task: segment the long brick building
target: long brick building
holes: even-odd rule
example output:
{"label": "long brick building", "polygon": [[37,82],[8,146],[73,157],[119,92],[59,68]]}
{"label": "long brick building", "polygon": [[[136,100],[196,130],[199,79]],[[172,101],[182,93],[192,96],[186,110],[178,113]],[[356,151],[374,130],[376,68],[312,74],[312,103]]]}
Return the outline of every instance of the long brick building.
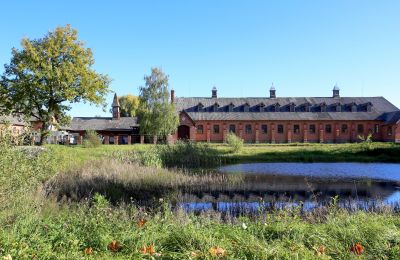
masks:
{"label": "long brick building", "polygon": [[233,132],[249,143],[280,143],[303,142],[338,143],[359,141],[359,136],[367,137],[371,132],[374,141],[383,141],[400,142],[400,110],[383,97],[341,97],[339,88],[335,86],[331,97],[280,97],[276,95],[275,87],[271,86],[269,97],[241,98],[219,98],[215,86],[210,97],[175,97],[175,92],[171,90],[171,102],[175,103],[180,117],[180,123],[178,130],[172,139],[189,139],[194,141],[215,142],[223,142],[229,132]]}

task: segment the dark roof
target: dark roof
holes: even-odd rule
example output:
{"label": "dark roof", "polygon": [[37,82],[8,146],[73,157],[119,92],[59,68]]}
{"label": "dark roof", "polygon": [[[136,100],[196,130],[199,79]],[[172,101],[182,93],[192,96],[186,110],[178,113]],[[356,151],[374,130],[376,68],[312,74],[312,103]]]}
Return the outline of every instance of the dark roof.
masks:
{"label": "dark roof", "polygon": [[[175,103],[178,111],[186,111],[193,120],[292,120],[382,120],[382,115],[386,113],[399,111],[399,109],[383,97],[340,97],[335,98],[331,97],[289,97],[269,98],[265,97],[233,98],[223,98],[193,97],[191,98],[176,98]],[[217,102],[220,106],[213,112],[212,106]],[[321,104],[326,104],[326,112],[321,112]],[[243,109],[245,104],[249,104],[250,108],[248,112]],[[356,112],[352,112],[351,104],[356,104]],[[290,112],[290,104],[294,104],[295,108],[293,112]],[[230,103],[234,105],[233,111],[229,112],[229,107]],[[276,103],[280,105],[279,111],[275,112],[275,107]],[[338,103],[341,107],[340,112],[336,112]],[[199,103],[203,104],[203,109],[198,108]],[[260,104],[265,104],[264,108],[260,110]],[[306,109],[307,103],[310,107],[309,113]],[[370,110],[368,110],[368,105],[371,105]]]}
{"label": "dark roof", "polygon": [[116,93],[115,94],[113,100],[112,107],[119,107],[120,105],[119,100]]}
{"label": "dark roof", "polygon": [[69,130],[77,131],[92,130],[114,131],[121,130],[130,130],[134,127],[138,126],[136,117],[122,117],[119,119],[112,119],[112,117],[74,117],[71,121],[69,126],[62,127],[62,129]]}
{"label": "dark roof", "polygon": [[267,120],[333,120],[378,120],[380,114],[375,112],[356,112],[352,113],[328,112],[317,112],[319,113],[311,112],[186,112],[194,121],[203,120],[239,120],[243,121],[250,120],[248,121]]}
{"label": "dark roof", "polygon": [[8,123],[12,125],[19,125],[23,126],[27,125],[27,123],[23,118],[22,116],[15,116],[9,115],[7,116],[0,116],[0,124],[3,123]]}
{"label": "dark roof", "polygon": [[400,124],[400,111],[393,111],[395,112],[391,112],[383,114],[380,118],[380,119],[385,121],[385,123],[390,124]]}

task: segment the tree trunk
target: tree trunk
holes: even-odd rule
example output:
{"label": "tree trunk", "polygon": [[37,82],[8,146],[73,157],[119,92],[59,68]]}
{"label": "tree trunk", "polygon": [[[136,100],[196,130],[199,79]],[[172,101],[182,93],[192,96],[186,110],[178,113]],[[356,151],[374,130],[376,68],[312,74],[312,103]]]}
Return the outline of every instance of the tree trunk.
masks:
{"label": "tree trunk", "polygon": [[42,146],[44,141],[47,137],[49,134],[49,132],[47,128],[48,128],[47,124],[43,122],[42,126],[40,130],[40,139],[39,146]]}

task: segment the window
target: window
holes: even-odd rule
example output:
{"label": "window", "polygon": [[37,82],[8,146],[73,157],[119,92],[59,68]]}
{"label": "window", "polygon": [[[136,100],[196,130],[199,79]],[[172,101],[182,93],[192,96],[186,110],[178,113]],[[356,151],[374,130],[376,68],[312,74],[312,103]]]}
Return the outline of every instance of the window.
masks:
{"label": "window", "polygon": [[203,126],[204,125],[198,125],[197,128],[197,134],[203,134],[204,131]]}
{"label": "window", "polygon": [[282,126],[281,124],[277,126],[277,130],[279,134],[281,134],[285,131],[284,130],[283,124]]}
{"label": "window", "polygon": [[245,112],[249,112],[249,105],[247,104],[246,103],[243,107],[243,111]]}
{"label": "window", "polygon": [[268,126],[266,125],[261,125],[261,133],[263,134],[267,134],[268,130]]}
{"label": "window", "polygon": [[374,132],[375,134],[379,133],[379,124],[375,124],[374,128]]}
{"label": "window", "polygon": [[357,128],[357,132],[360,134],[364,133],[364,125],[362,124],[358,124]]}
{"label": "window", "polygon": [[387,133],[388,136],[392,136],[393,132],[393,130],[392,126],[388,126]]}
{"label": "window", "polygon": [[299,134],[300,132],[300,126],[298,125],[294,125],[294,126],[293,130],[295,134]]}
{"label": "window", "polygon": [[245,127],[245,133],[247,134],[251,134],[252,132],[252,126],[249,124],[248,123]]}
{"label": "window", "polygon": [[311,125],[309,125],[309,130],[310,134],[315,134],[316,130],[316,126],[313,124]]}
{"label": "window", "polygon": [[219,131],[220,129],[219,130],[219,125],[213,125],[213,131],[216,135],[217,134],[221,131]]}
{"label": "window", "polygon": [[230,124],[232,125],[229,125],[229,132],[234,133],[236,132],[236,126],[234,124]]}
{"label": "window", "polygon": [[347,133],[348,131],[348,125],[346,124],[342,124],[341,131],[343,134]]}
{"label": "window", "polygon": [[332,133],[332,126],[330,124],[326,124],[328,125],[325,125],[325,132],[329,134]]}

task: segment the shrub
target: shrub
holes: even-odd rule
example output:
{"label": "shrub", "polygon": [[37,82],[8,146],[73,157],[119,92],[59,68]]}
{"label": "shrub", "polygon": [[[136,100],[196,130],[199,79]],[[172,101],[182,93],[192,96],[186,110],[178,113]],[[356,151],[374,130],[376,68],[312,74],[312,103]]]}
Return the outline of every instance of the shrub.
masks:
{"label": "shrub", "polygon": [[239,138],[236,134],[230,132],[227,136],[226,139],[227,144],[228,144],[234,153],[240,152],[243,146],[243,139]]}
{"label": "shrub", "polygon": [[87,148],[92,148],[100,146],[102,143],[100,136],[98,135],[96,131],[92,130],[88,130],[85,135],[83,143],[83,146]]}

